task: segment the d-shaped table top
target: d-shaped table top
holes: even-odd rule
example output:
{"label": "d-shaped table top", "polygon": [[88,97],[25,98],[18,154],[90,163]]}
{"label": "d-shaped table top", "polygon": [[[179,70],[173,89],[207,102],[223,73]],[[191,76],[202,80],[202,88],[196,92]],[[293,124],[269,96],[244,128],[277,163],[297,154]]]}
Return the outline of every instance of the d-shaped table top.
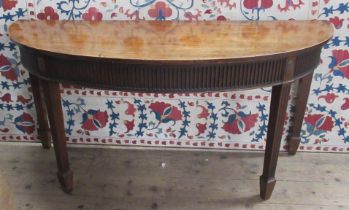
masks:
{"label": "d-shaped table top", "polygon": [[258,22],[236,21],[222,21],[218,22],[206,21],[195,22],[147,21],[103,21],[99,22],[20,20],[11,25],[9,32],[11,39],[17,43],[35,49],[60,54],[104,58],[149,61],[192,61],[253,58],[279,54],[288,54],[316,46],[320,46],[331,38],[333,30],[328,22],[320,21],[262,21]]}

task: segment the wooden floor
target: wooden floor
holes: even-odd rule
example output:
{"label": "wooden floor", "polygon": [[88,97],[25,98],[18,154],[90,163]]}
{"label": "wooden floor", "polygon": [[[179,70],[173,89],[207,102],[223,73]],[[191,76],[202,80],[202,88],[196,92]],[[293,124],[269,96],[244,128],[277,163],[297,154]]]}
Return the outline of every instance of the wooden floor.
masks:
{"label": "wooden floor", "polygon": [[277,183],[272,198],[267,201],[262,201],[259,197],[259,185],[258,180],[262,170],[263,153],[259,152],[217,151],[189,151],[100,148],[87,147],[83,148],[73,147],[69,148],[71,164],[75,177],[75,189],[71,195],[66,194],[61,191],[55,174],[56,168],[53,150],[42,150],[38,144],[16,144],[0,143],[0,168],[7,179],[12,190],[19,209],[52,210],[180,210],[230,210],[253,209],[282,210],[349,209],[349,154],[331,154],[299,153],[295,156],[289,156],[283,152],[280,157],[277,172]]}

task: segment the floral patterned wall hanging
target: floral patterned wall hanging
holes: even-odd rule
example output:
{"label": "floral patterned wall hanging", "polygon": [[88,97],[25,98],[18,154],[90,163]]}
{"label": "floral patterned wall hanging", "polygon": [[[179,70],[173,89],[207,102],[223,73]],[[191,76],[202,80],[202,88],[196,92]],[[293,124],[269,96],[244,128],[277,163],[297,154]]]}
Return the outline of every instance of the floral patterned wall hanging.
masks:
{"label": "floral patterned wall hanging", "polygon": [[[0,141],[37,141],[35,109],[27,72],[22,67],[17,47],[9,40],[7,33],[8,26],[17,19],[85,20],[89,21],[102,20],[170,20],[174,21],[227,20],[247,20],[254,21],[263,20],[318,19],[330,21],[335,28],[335,36],[323,49],[321,64],[315,72],[303,125],[301,151],[349,152],[349,2],[342,0],[178,0],[99,0],[0,0]],[[270,100],[270,88],[246,91],[181,94],[147,94],[87,89],[69,86],[62,88],[62,104],[65,117],[66,131],[69,143],[83,143],[129,145],[235,149],[264,149],[267,128],[268,112]],[[289,112],[285,125],[284,138],[286,138],[288,121],[292,116],[292,99],[296,90],[296,86],[290,98]]]}

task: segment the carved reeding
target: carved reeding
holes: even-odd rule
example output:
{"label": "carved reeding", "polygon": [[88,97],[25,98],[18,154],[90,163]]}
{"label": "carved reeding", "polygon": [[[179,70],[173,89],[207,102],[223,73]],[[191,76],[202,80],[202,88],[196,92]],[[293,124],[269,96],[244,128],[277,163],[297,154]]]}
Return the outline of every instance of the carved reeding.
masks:
{"label": "carved reeding", "polygon": [[174,65],[163,65],[163,66],[147,64],[114,64],[107,62],[96,63],[94,62],[67,61],[54,59],[49,59],[48,62],[49,77],[56,78],[60,80],[69,79],[83,84],[89,82],[125,90],[142,90],[149,91],[153,90],[162,91],[197,91],[209,89],[214,90],[234,89],[269,85],[276,82],[281,82],[285,64],[285,59],[241,63],[235,64],[220,64]]}
{"label": "carved reeding", "polygon": [[318,65],[319,59],[320,49],[316,48],[305,52],[301,54],[289,56],[289,58],[277,56],[274,58],[256,59],[246,59],[241,62],[232,61],[210,62],[176,63],[172,62],[168,63],[152,63],[148,62],[142,63],[138,62],[134,63],[125,61],[95,58],[88,59],[75,56],[57,56],[53,54],[37,52],[31,48],[21,48],[23,60],[23,64],[32,73],[45,79],[66,82],[70,84],[76,84],[88,87],[96,87],[108,89],[149,92],[153,91],[162,92],[188,92],[213,91],[256,88],[261,87],[270,86],[293,80],[310,72]]}

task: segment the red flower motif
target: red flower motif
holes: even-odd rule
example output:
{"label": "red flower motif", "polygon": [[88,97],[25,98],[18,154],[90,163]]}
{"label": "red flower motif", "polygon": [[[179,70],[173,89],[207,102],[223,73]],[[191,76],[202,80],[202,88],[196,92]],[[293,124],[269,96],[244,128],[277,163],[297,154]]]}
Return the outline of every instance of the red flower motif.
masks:
{"label": "red flower motif", "polygon": [[341,106],[341,110],[345,110],[349,109],[349,98],[344,98],[344,102]]}
{"label": "red flower motif", "polygon": [[329,21],[333,24],[336,29],[340,29],[342,27],[344,19],[340,19],[336,16],[337,17],[330,18]]}
{"label": "red flower motif", "polygon": [[5,11],[9,10],[13,8],[17,5],[17,0],[4,0],[0,1],[0,7],[3,7],[4,12]]}
{"label": "red flower motif", "polygon": [[164,20],[172,15],[172,11],[171,8],[167,7],[167,5],[163,2],[157,2],[154,7],[149,10],[148,12],[149,16],[155,18],[157,20]]}
{"label": "red flower motif", "polygon": [[197,116],[198,118],[202,118],[207,119],[209,115],[208,109],[206,107],[199,105],[197,106],[202,108],[202,110]]}
{"label": "red flower motif", "polygon": [[0,96],[0,100],[7,103],[12,102],[13,102],[11,98],[11,94],[9,93],[4,94],[1,98]]}
{"label": "red flower motif", "polygon": [[88,110],[88,111],[84,113],[82,117],[83,117],[82,124],[82,128],[89,131],[94,131],[99,129],[105,127],[108,120],[108,116],[106,111],[102,112],[99,110]]}
{"label": "red flower motif", "polygon": [[331,131],[334,125],[334,123],[331,117],[321,114],[310,114],[304,118],[304,120],[308,126],[311,126],[312,130],[318,130],[327,131]]}
{"label": "red flower motif", "polygon": [[125,112],[126,115],[130,115],[134,116],[136,111],[136,109],[134,105],[129,102],[126,101],[125,103],[127,104],[127,110],[126,108]]}
{"label": "red flower motif", "polygon": [[334,50],[333,49],[331,59],[332,57],[332,61],[329,65],[329,68],[332,70],[334,75],[337,76],[341,76],[346,78],[349,79],[349,52],[346,50]]}
{"label": "red flower motif", "polygon": [[158,123],[166,123],[170,121],[177,121],[182,119],[182,115],[180,111],[175,107],[170,104],[162,102],[154,102],[156,103],[152,103],[149,107],[155,114],[156,115],[156,119],[160,122]]}
{"label": "red flower motif", "polygon": [[198,130],[198,132],[196,136],[198,136],[202,134],[206,131],[207,127],[207,123],[203,124],[204,123],[198,123],[197,122],[196,127]]}
{"label": "red flower motif", "polygon": [[292,7],[295,11],[296,9],[302,7],[300,6],[305,4],[301,1],[303,0],[298,0],[297,4],[296,2],[295,4],[295,0],[285,0],[285,5],[283,6],[282,7],[280,3],[278,6],[278,10],[279,8],[280,12],[284,12],[289,10],[290,7]]}
{"label": "red flower motif", "polygon": [[328,103],[333,103],[338,96],[336,94],[332,93],[328,93],[325,95],[319,96],[318,99],[323,99],[321,98],[326,99],[324,100]]}
{"label": "red flower motif", "polygon": [[4,129],[0,129],[0,132],[5,133],[9,132],[9,129],[7,128],[2,128]]}
{"label": "red flower motif", "polygon": [[132,129],[133,131],[133,129],[135,125],[134,120],[130,121],[126,120],[125,119],[124,124],[126,127],[127,131],[124,133],[129,133]]}
{"label": "red flower motif", "polygon": [[24,133],[30,134],[34,132],[35,128],[35,124],[33,119],[30,114],[29,114],[25,112],[24,113],[16,118],[15,117],[14,123],[17,129],[18,129]]}
{"label": "red flower motif", "polygon": [[30,102],[32,99],[32,97],[28,98],[23,97],[25,96],[19,95],[18,94],[17,99],[16,101],[22,103],[22,104],[26,104]]}
{"label": "red flower motif", "polygon": [[225,122],[222,128],[226,131],[233,134],[240,134],[249,130],[253,127],[254,127],[255,123],[257,122],[258,114],[248,114],[248,115],[242,112],[238,112],[238,113],[230,115],[227,122]]}
{"label": "red flower motif", "polygon": [[212,10],[210,9],[208,9],[203,13],[208,14],[212,14]]}
{"label": "red flower motif", "polygon": [[90,8],[89,8],[87,12],[82,15],[83,20],[90,21],[101,21],[103,17],[103,14],[100,12],[99,12],[97,8],[93,7],[92,7]]}
{"label": "red flower motif", "polygon": [[243,4],[245,8],[250,9],[267,9],[271,7],[272,7],[273,3],[273,0],[244,0]]}
{"label": "red flower motif", "polygon": [[15,60],[6,58],[6,57],[1,54],[0,57],[0,71],[1,75],[5,77],[5,78],[10,80],[13,81],[17,80],[19,75],[19,69],[17,64]]}
{"label": "red flower motif", "polygon": [[58,20],[59,18],[58,12],[57,14],[52,7],[49,6],[44,8],[44,12],[39,13],[37,16],[38,19],[43,20]]}
{"label": "red flower motif", "polygon": [[217,21],[226,21],[227,20],[225,16],[221,15],[217,17]]}

